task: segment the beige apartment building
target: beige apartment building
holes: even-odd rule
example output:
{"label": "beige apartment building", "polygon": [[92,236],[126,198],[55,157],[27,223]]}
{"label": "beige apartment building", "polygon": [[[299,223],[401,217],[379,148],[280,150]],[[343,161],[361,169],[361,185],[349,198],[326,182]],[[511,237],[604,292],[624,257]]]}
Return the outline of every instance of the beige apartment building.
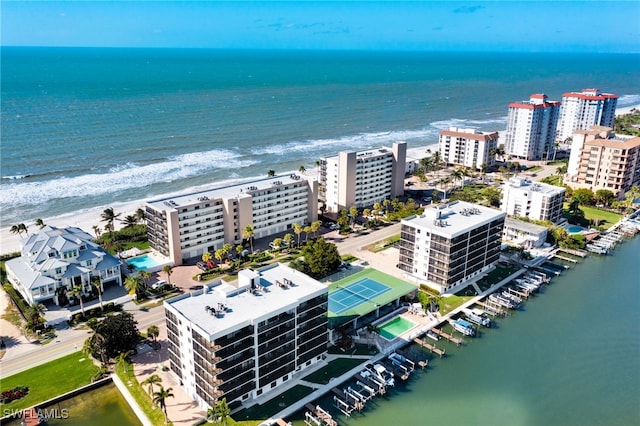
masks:
{"label": "beige apartment building", "polygon": [[492,166],[495,162],[495,154],[493,150],[497,149],[499,135],[498,132],[482,132],[475,129],[467,129],[451,127],[447,130],[440,131],[439,142],[439,150],[442,160],[448,164],[458,165],[479,170],[485,167]]}
{"label": "beige apartment building", "polygon": [[253,226],[255,238],[262,238],[292,229],[294,224],[310,224],[317,219],[317,182],[297,174],[293,173],[240,184],[149,201],[145,205],[148,234],[151,248],[169,258],[178,266],[188,259],[199,258],[206,252],[212,252],[228,243],[235,245],[242,241],[244,229],[249,225]]}
{"label": "beige apartment building", "polygon": [[320,158],[320,199],[324,204],[326,211],[335,212],[352,207],[362,208],[367,207],[390,198],[394,198],[404,194],[404,180],[406,168],[406,142],[395,142],[391,148],[384,147],[357,152],[342,151],[336,156]]}
{"label": "beige apartment building", "polygon": [[600,189],[612,190],[620,199],[633,185],[640,185],[640,137],[635,137],[624,135],[616,135],[610,127],[593,126],[588,130],[577,130],[572,137],[571,153],[567,169],[567,178],[564,182],[574,188],[588,188],[594,192]]}

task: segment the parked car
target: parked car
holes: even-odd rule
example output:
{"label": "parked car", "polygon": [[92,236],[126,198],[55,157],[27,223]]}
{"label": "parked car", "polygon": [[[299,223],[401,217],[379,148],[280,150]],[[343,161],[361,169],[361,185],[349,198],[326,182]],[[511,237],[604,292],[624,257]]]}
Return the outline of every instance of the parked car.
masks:
{"label": "parked car", "polygon": [[152,285],[152,289],[158,289],[164,287],[166,284],[167,286],[167,281],[163,280],[160,280],[158,281]]}
{"label": "parked car", "polygon": [[206,264],[203,262],[197,262],[196,265],[198,268],[204,271],[206,271],[208,269]]}

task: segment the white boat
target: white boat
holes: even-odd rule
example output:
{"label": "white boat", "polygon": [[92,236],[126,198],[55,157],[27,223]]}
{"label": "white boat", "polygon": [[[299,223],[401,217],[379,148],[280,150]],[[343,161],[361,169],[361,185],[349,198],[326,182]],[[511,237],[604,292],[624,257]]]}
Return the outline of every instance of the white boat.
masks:
{"label": "white boat", "polygon": [[372,374],[376,381],[384,383],[385,386],[395,386],[395,380],[392,372],[388,371],[383,365],[377,363],[373,365],[370,364],[366,365],[366,369]]}
{"label": "white boat", "polygon": [[475,335],[475,331],[472,326],[470,322],[460,319],[456,320],[451,321],[451,324],[455,330],[456,330],[467,336],[473,336]]}
{"label": "white boat", "polygon": [[463,312],[469,321],[485,327],[490,327],[491,325],[491,320],[488,318],[481,315],[475,314],[472,310],[468,309],[463,309]]}
{"label": "white boat", "polygon": [[426,337],[427,337],[433,340],[438,341],[442,338],[437,334],[430,330],[429,329],[426,333]]}

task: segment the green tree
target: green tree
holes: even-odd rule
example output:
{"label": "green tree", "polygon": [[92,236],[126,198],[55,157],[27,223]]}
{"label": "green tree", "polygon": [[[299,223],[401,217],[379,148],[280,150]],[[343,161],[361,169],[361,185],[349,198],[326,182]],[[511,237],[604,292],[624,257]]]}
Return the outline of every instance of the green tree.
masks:
{"label": "green tree", "polygon": [[238,257],[238,258],[242,257],[242,252],[244,251],[244,247],[240,244],[238,244],[235,248],[236,253]]}
{"label": "green tree", "polygon": [[163,272],[166,274],[168,283],[171,284],[171,277],[173,270],[173,266],[171,265],[165,265],[163,268]]}
{"label": "green tree", "polygon": [[600,189],[595,192],[595,196],[594,198],[597,203],[602,204],[608,207],[609,207],[612,201],[616,198],[614,193],[612,191],[605,189]]}
{"label": "green tree", "polygon": [[166,406],[166,401],[168,398],[172,398],[175,396],[172,392],[172,388],[168,388],[166,389],[162,386],[160,386],[160,389],[153,394],[153,403],[155,404],[163,410],[165,420],[165,424],[167,424],[168,420]]}
{"label": "green tree", "polygon": [[303,231],[303,226],[297,223],[294,223],[293,226],[293,230],[297,237],[297,247],[301,246],[300,245],[300,235]]}
{"label": "green tree", "polygon": [[125,279],[124,284],[125,289],[127,290],[129,294],[135,294],[137,300],[142,299],[144,294],[145,288],[144,284],[140,276],[136,275],[130,275]]}
{"label": "green tree", "polygon": [[581,205],[586,206],[594,204],[594,195],[592,191],[586,188],[580,188],[573,191],[572,200],[576,201]]}
{"label": "green tree", "polygon": [[138,222],[137,216],[133,215],[126,215],[122,221],[121,219],[121,223],[123,223],[125,228],[131,228],[135,226]]}
{"label": "green tree", "polygon": [[83,303],[83,299],[82,297],[84,293],[83,285],[76,285],[72,287],[72,292],[73,294],[79,301],[81,309],[82,317],[86,316],[85,315]]}
{"label": "green tree", "polygon": [[40,228],[41,229],[43,229],[46,225],[43,220],[44,219],[39,218],[35,220],[34,224]]}
{"label": "green tree", "polygon": [[216,423],[219,421],[222,425],[226,426],[227,422],[227,418],[231,413],[230,409],[227,404],[226,398],[222,398],[222,399],[217,401],[215,405],[216,409],[215,408],[217,420]]}
{"label": "green tree", "polygon": [[120,213],[116,214],[113,208],[110,207],[106,209],[101,213],[101,221],[106,222],[105,230],[106,229],[107,229],[111,236],[114,230],[114,223],[117,218],[122,214]]}
{"label": "green tree", "polygon": [[203,262],[208,263],[212,261],[213,257],[213,256],[210,252],[206,251],[208,252],[203,253],[202,257],[201,257]]}
{"label": "green tree", "polygon": [[305,173],[306,171],[306,169],[304,165],[301,165],[298,170],[299,170],[300,173]]}
{"label": "green tree", "polygon": [[490,206],[496,207],[500,207],[502,196],[502,190],[499,188],[489,186],[481,190],[481,194]]}
{"label": "green tree", "polygon": [[276,173],[275,170],[270,169],[269,171],[268,169],[268,177],[274,177]]}
{"label": "green tree", "polygon": [[288,245],[286,246],[291,247],[292,244],[294,239],[293,235],[289,233],[288,233],[283,236],[283,241]]}
{"label": "green tree", "polygon": [[[89,338],[94,340],[90,346],[91,350],[90,354],[99,360],[100,352],[104,350],[104,355],[110,360],[121,353],[125,353],[133,348],[139,340],[139,333],[137,327],[137,323],[134,319],[132,314],[128,312],[123,312],[118,314],[109,314],[101,321],[97,324],[94,334]],[[102,337],[98,339],[95,339],[96,334]]]}
{"label": "green tree", "polygon": [[135,213],[134,215],[137,221],[140,222],[144,222],[145,218],[146,218],[145,213],[145,212],[142,208],[138,208]]}
{"label": "green tree", "polygon": [[38,326],[45,321],[43,317],[46,309],[44,305],[38,302],[34,302],[28,306],[27,311],[25,314],[27,321],[27,326],[33,329]]}
{"label": "green tree", "polygon": [[162,382],[162,378],[156,374],[152,374],[140,384],[145,385],[149,385],[148,390],[150,396],[153,395],[153,388],[155,384],[158,384]]}
{"label": "green tree", "polygon": [[273,241],[274,248],[277,250],[281,248],[282,246],[283,241],[282,238],[275,238]]}
{"label": "green tree", "polygon": [[247,225],[243,231],[243,238],[245,238],[249,239],[251,251],[253,254],[254,250],[253,247],[254,229],[252,225]]}
{"label": "green tree", "polygon": [[225,256],[225,252],[223,248],[215,250],[214,255],[220,264],[221,263]]}
{"label": "green tree", "polygon": [[95,225],[92,228],[96,237],[96,238],[100,238],[101,232],[101,228],[99,226]]}
{"label": "green tree", "polygon": [[308,244],[303,248],[302,253],[306,265],[310,274],[315,277],[324,277],[330,272],[336,269],[341,263],[341,259],[337,249],[336,245],[328,242],[323,238],[319,238]]}
{"label": "green tree", "polygon": [[314,237],[317,237],[317,234],[320,229],[322,226],[322,221],[318,220],[315,221],[310,224],[311,230],[311,231],[314,235]]}
{"label": "green tree", "polygon": [[102,284],[100,278],[96,276],[92,277],[91,282],[92,285],[96,290],[98,292],[99,300],[101,311],[104,311],[102,296]]}
{"label": "green tree", "polygon": [[152,338],[153,345],[154,349],[158,350],[157,345],[157,338],[159,335],[159,330],[158,326],[154,325],[150,325],[147,330],[147,336]]}

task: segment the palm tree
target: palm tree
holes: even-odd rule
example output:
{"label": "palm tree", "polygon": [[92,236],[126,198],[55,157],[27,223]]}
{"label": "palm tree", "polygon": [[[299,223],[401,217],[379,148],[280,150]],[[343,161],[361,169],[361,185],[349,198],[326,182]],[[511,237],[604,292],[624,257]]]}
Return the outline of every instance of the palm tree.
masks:
{"label": "palm tree", "polygon": [[41,229],[43,229],[46,225],[43,220],[44,219],[39,218],[37,219],[36,219],[34,224],[40,228]]}
{"label": "palm tree", "polygon": [[142,280],[140,276],[136,275],[130,275],[125,279],[124,286],[127,291],[131,294],[135,294],[138,299],[143,293],[145,288]]}
{"label": "palm tree", "polygon": [[145,212],[142,208],[138,208],[135,213],[134,215],[138,222],[143,222],[145,219]]}
{"label": "palm tree", "polygon": [[108,223],[105,227],[110,233],[110,234],[113,232],[114,228],[114,221],[122,214],[120,213],[115,213],[113,208],[109,207],[110,208],[105,209],[101,215],[101,221]]}
{"label": "palm tree", "polygon": [[301,165],[299,168],[299,172],[301,173],[305,173],[306,171],[306,169],[304,165]]}
{"label": "palm tree", "polygon": [[294,223],[293,226],[293,230],[297,237],[297,245],[299,248],[300,244],[300,235],[303,231],[303,227],[299,224],[298,223]]}
{"label": "palm tree", "polygon": [[20,235],[22,231],[21,230],[18,225],[12,225],[10,229],[10,231],[12,234],[16,234]]}
{"label": "palm tree", "polygon": [[170,278],[173,270],[173,267],[170,265],[165,265],[163,268],[163,272],[166,274],[168,283],[171,284]]}
{"label": "palm tree", "polygon": [[218,418],[219,418],[221,423],[226,426],[226,419],[230,414],[230,410],[227,404],[226,399],[227,398],[221,398],[223,399],[217,401],[215,406],[215,410]]}
{"label": "palm tree", "polygon": [[444,195],[443,200],[446,200],[447,198],[447,192],[449,188],[448,187],[449,183],[451,183],[451,179],[449,178],[443,178],[440,182],[440,184],[442,184],[444,188]]}
{"label": "palm tree", "polygon": [[308,242],[308,237],[311,232],[312,229],[311,226],[305,226],[303,229],[306,235],[305,236],[305,242]]}
{"label": "palm tree", "polygon": [[104,309],[103,307],[102,292],[102,285],[101,281],[99,277],[93,277],[91,280],[91,284],[95,287],[98,292],[100,305],[101,311],[105,310]]}
{"label": "palm tree", "polygon": [[322,221],[318,220],[311,223],[311,230],[314,234],[314,236],[317,236],[317,233],[320,229],[322,225]]}
{"label": "palm tree", "polygon": [[140,384],[145,385],[149,385],[149,396],[153,395],[153,388],[155,384],[158,384],[162,382],[162,378],[156,374],[152,374]]}
{"label": "palm tree", "polygon": [[239,259],[242,255],[243,250],[244,252],[244,247],[240,244],[238,244],[235,248],[236,253]]}
{"label": "palm tree", "polygon": [[28,322],[34,325],[39,324],[41,318],[44,314],[46,307],[42,304],[37,302],[33,302],[28,308],[27,312]]}
{"label": "palm tree", "polygon": [[95,225],[92,228],[96,236],[96,238],[100,238],[101,232],[101,228],[99,226]]}
{"label": "palm tree", "polygon": [[138,223],[138,220],[136,216],[132,215],[127,215],[122,221],[121,219],[121,223],[123,223],[125,228],[130,228],[134,226]]}
{"label": "palm tree", "polygon": [[157,338],[159,335],[159,330],[158,326],[154,325],[152,325],[148,327],[147,331],[147,335],[152,338],[154,347],[157,351]]}
{"label": "palm tree", "polygon": [[432,161],[434,165],[434,170],[438,170],[442,161],[442,157],[441,156],[440,151],[436,151],[433,155],[432,157]]}
{"label": "palm tree", "polygon": [[268,169],[268,177],[274,177],[276,173],[275,170],[270,169],[269,171]]}
{"label": "palm tree", "polygon": [[138,275],[141,279],[143,284],[144,284],[145,288],[148,287],[149,283],[150,278],[151,280],[152,275],[151,273],[145,270],[138,272]]}
{"label": "palm tree", "polygon": [[208,252],[203,253],[202,257],[202,261],[208,264],[213,258],[212,254],[211,253],[207,251]]}
{"label": "palm tree", "polygon": [[29,234],[28,231],[28,226],[23,223],[19,223],[18,226],[21,232],[24,231],[28,237]]}
{"label": "palm tree", "polygon": [[254,229],[252,225],[247,225],[243,231],[243,238],[245,238],[249,239],[251,251],[253,254],[254,250],[253,247]]}
{"label": "palm tree", "polygon": [[288,233],[283,236],[283,240],[287,245],[287,247],[291,247],[291,245],[293,241],[294,238],[292,234]]}
{"label": "palm tree", "polygon": [[165,424],[169,423],[168,422],[166,407],[166,399],[174,397],[172,392],[172,388],[165,389],[163,386],[160,386],[160,390],[153,393],[153,402],[163,410],[165,419]]}
{"label": "palm tree", "polygon": [[76,285],[72,287],[72,292],[79,300],[82,314],[83,318],[85,315],[82,297],[83,293],[84,293],[82,285]]}

